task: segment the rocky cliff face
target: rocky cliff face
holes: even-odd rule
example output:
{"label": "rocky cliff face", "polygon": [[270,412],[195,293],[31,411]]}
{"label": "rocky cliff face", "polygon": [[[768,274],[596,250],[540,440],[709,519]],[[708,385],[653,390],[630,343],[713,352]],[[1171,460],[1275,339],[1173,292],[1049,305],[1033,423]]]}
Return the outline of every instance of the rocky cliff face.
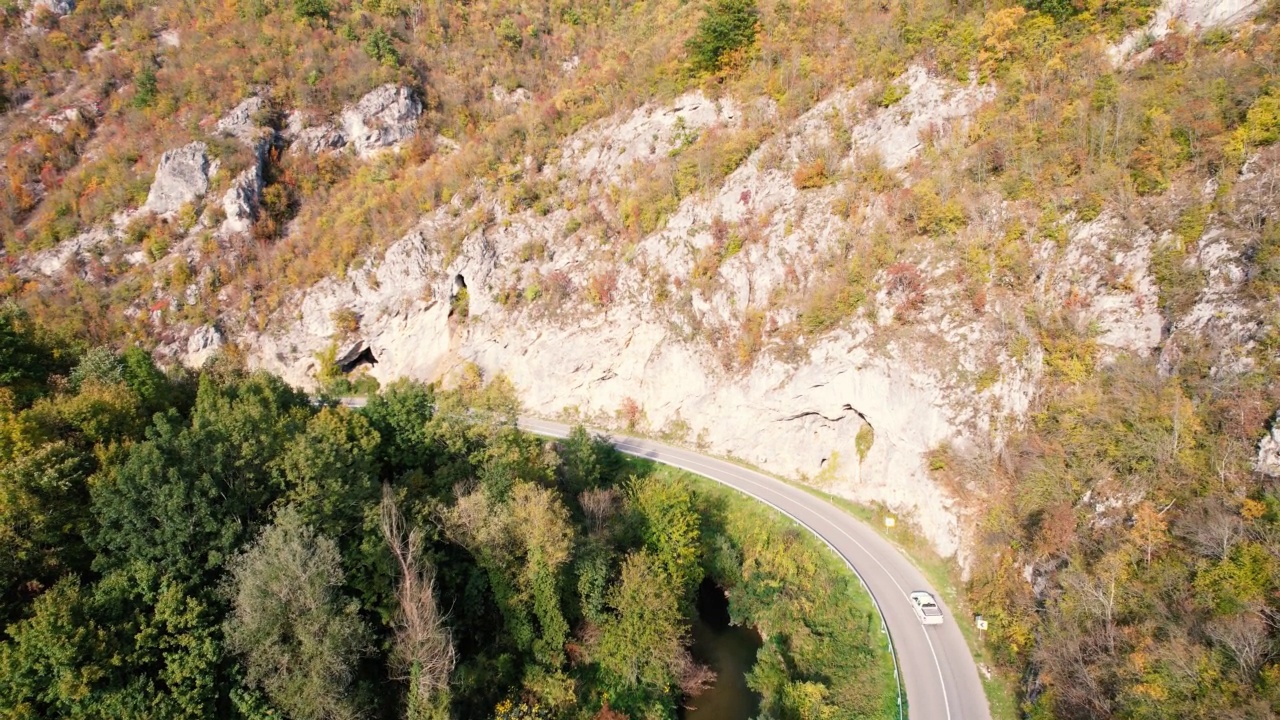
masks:
{"label": "rocky cliff face", "polygon": [[[838,171],[851,172],[874,155],[888,172],[909,183],[905,168],[926,148],[937,154],[965,142],[968,118],[991,97],[991,88],[944,81],[915,66],[894,83],[905,91],[902,101],[876,108],[867,85],[832,94],[788,127],[772,127],[772,105],[692,94],[595,124],[564,141],[554,163],[533,174],[586,211],[515,209],[484,185],[429,215],[379,259],[301,293],[260,332],[236,338],[255,363],[302,385],[314,384],[318,353],[336,342],[339,354],[356,341],[367,343],[379,363],[368,372],[384,382],[400,377],[445,380],[466,362],[511,377],[532,413],[652,433],[745,461],[859,501],[881,503],[912,517],[941,553],[963,555],[968,527],[960,504],[929,477],[929,453],[946,445],[994,450],[1025,417],[1046,370],[1044,352],[1025,322],[1026,306],[1072,307],[1076,324],[1092,326],[1104,362],[1122,352],[1149,355],[1179,333],[1201,333],[1213,321],[1223,368],[1242,357],[1253,311],[1238,293],[1243,279],[1230,271],[1230,257],[1245,247],[1225,226],[1211,223],[1186,263],[1207,269],[1208,281],[1193,309],[1169,328],[1162,318],[1151,258],[1168,236],[1120,213],[1062,221],[1060,234],[1034,243],[1026,291],[992,293],[978,312],[951,281],[958,261],[924,250],[875,275],[876,292],[842,329],[787,338],[786,328],[804,327],[793,291],[818,284],[846,254],[850,236],[872,235],[893,201],[893,190],[867,195],[864,214],[852,217],[840,211],[841,197],[834,187],[805,188],[788,170],[822,156]],[[773,130],[745,162],[715,186],[681,201],[661,228],[622,246],[578,222],[585,212],[612,212],[621,179],[655,173],[701,133],[735,133],[765,127]],[[993,197],[969,232],[994,232],[1020,211],[1016,203]],[[1270,172],[1274,161],[1262,156],[1244,175],[1245,185]],[[355,314],[360,330],[345,335],[335,327],[335,317]],[[758,351],[741,350],[756,337]]]}
{"label": "rocky cliff face", "polygon": [[[312,384],[316,353],[333,341],[337,311],[348,310],[360,317],[359,338],[368,342],[379,363],[371,373],[384,381],[403,376],[437,379],[466,362],[512,377],[531,412],[610,425],[625,424],[734,457],[862,501],[878,501],[914,515],[939,549],[950,554],[960,548],[961,524],[952,500],[929,481],[924,456],[944,442],[972,442],[976,430],[1001,424],[1004,414],[1025,408],[1037,370],[1012,363],[1006,376],[976,396],[967,372],[993,349],[987,323],[956,322],[943,310],[944,296],[924,329],[903,332],[879,327],[878,315],[816,341],[806,352],[787,356],[762,352],[746,367],[726,368],[718,351],[704,340],[706,329],[740,323],[745,311],[787,283],[785,266],[805,277],[816,276],[841,224],[830,214],[831,192],[800,193],[787,173],[765,167],[768,156],[799,154],[831,133],[830,113],[848,114],[853,140],[844,162],[879,148],[896,167],[918,152],[918,128],[959,128],[990,93],[980,86],[953,86],[915,67],[901,80],[910,90],[901,105],[858,118],[867,88],[857,88],[827,99],[790,128],[769,139],[713,193],[684,201],[661,231],[641,239],[615,277],[592,239],[567,232],[568,211],[509,213],[482,189],[478,203],[497,221],[466,236],[455,255],[445,254],[438,241],[456,224],[461,203],[430,214],[377,263],[310,289],[268,331],[239,339],[256,363],[300,384]],[[574,184],[581,177],[600,198],[618,175],[668,156],[690,133],[732,130],[772,110],[692,94],[666,107],[644,106],[630,115],[590,127],[564,144],[559,165],[543,169],[543,176]],[[720,266],[714,282],[697,291],[686,290],[696,256],[713,243],[712,222],[740,222],[747,217],[771,216],[767,240],[747,247]],[[500,294],[515,282],[529,294],[564,295],[557,308],[499,301]],[[542,259],[529,258],[530,242],[547,246]],[[462,284],[467,288],[465,318],[456,300]],[[775,313],[782,322],[795,311],[780,307]],[[654,297],[682,295],[669,302]]]}
{"label": "rocky cliff face", "polygon": [[344,136],[354,147],[359,157],[366,158],[377,151],[394,145],[409,138],[416,129],[416,122],[422,112],[422,104],[408,88],[388,84],[367,94],[354,106],[343,111],[341,118]]}

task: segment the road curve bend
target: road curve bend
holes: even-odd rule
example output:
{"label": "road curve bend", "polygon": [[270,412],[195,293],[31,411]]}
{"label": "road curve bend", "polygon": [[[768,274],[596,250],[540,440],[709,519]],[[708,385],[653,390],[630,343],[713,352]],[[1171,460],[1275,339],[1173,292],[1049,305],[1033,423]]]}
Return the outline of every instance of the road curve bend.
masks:
{"label": "road curve bend", "polygon": [[[909,718],[916,720],[990,720],[990,711],[977,668],[954,618],[939,594],[934,592],[947,618],[942,625],[924,626],[917,619],[909,604],[908,593],[918,589],[932,590],[922,575],[897,549],[867,525],[821,499],[775,479],[731,463],[645,439],[606,435],[617,449],[625,453],[670,465],[730,486],[789,515],[830,545],[857,573],[879,607],[894,647],[906,695]],[[566,438],[572,427],[568,425],[531,418],[521,418],[518,425],[527,431],[546,436]]]}

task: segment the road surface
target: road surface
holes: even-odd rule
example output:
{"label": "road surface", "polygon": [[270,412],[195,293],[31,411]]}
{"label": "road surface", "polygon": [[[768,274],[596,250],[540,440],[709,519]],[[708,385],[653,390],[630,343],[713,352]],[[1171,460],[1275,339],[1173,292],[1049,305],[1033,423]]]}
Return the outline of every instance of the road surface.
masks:
{"label": "road surface", "polygon": [[[609,436],[620,451],[680,468],[735,488],[787,514],[819,536],[850,564],[877,602],[895,648],[907,702],[908,716],[914,720],[990,720],[990,714],[985,693],[974,661],[949,609],[920,573],[896,548],[865,524],[819,498],[770,477],[724,461],[652,441],[622,436]],[[909,605],[908,593],[920,589],[932,591],[947,616],[942,625],[922,626]],[[518,422],[524,430],[545,436],[566,437],[572,428],[567,425],[524,417]]]}

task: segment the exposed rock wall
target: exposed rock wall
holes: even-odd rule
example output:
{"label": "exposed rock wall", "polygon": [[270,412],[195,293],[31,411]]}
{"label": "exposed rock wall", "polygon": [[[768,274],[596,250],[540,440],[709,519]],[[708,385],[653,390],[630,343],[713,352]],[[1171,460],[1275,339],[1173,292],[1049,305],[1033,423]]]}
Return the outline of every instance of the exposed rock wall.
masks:
{"label": "exposed rock wall", "polygon": [[[497,190],[479,183],[428,215],[384,254],[297,294],[260,332],[241,330],[234,336],[253,362],[303,386],[313,385],[318,355],[339,338],[336,317],[359,317],[359,337],[379,360],[368,372],[383,382],[401,377],[440,380],[468,363],[511,377],[532,413],[616,426],[634,422],[639,429],[743,460],[863,502],[881,502],[912,517],[940,552],[963,556],[969,526],[963,505],[929,476],[928,457],[941,445],[995,452],[1028,413],[1041,386],[1045,355],[1026,308],[1062,308],[1081,329],[1092,327],[1104,363],[1126,352],[1145,356],[1159,350],[1162,367],[1174,362],[1171,337],[1206,332],[1218,339],[1223,368],[1239,358],[1253,330],[1236,262],[1249,246],[1230,218],[1206,218],[1206,233],[1188,245],[1186,262],[1205,268],[1206,284],[1191,311],[1168,323],[1161,310],[1152,257],[1174,240],[1118,208],[1088,221],[1065,218],[1058,234],[1027,233],[1029,256],[1013,290],[995,277],[980,309],[956,281],[960,259],[921,244],[895,263],[918,276],[918,308],[905,314],[886,269],[880,269],[859,309],[831,329],[788,341],[761,331],[758,348],[739,354],[732,345],[750,321],[763,328],[798,328],[804,295],[849,258],[841,243],[876,232],[876,223],[890,221],[891,190],[861,196],[858,217],[835,210],[844,191],[834,184],[800,189],[791,171],[824,152],[833,172],[850,173],[873,152],[904,183],[927,141],[933,155],[968,141],[967,118],[992,97],[989,86],[956,84],[913,67],[898,80],[907,95],[886,109],[870,102],[868,85],[835,92],[783,128],[768,100],[747,103],[695,93],[598,122],[564,141],[551,164],[528,172],[575,206],[516,209]],[[617,217],[618,190],[665,167],[702,133],[761,128],[770,134],[749,158],[722,180],[680,200],[655,233],[624,236],[604,223],[582,230],[582,216]],[[1248,163],[1238,185],[1240,213],[1273,215],[1279,158],[1263,152]],[[1002,234],[1020,208],[995,195],[974,210],[956,242]],[[704,269],[728,226],[753,238]],[[1213,188],[1184,189],[1193,205],[1213,196]],[[466,314],[456,312],[459,276],[467,288]],[[1259,447],[1259,467],[1270,467],[1270,444]],[[842,130],[848,145],[832,142]]]}
{"label": "exposed rock wall", "polygon": [[290,115],[287,136],[291,141],[290,152],[316,154],[339,150],[351,145],[360,158],[368,158],[382,150],[393,147],[413,136],[423,110],[422,103],[409,88],[388,83],[368,93],[353,105],[347,107],[332,121],[308,127],[300,116]]}
{"label": "exposed rock wall", "polygon": [[1146,27],[1132,32],[1108,50],[1111,60],[1117,64],[1129,57],[1143,40],[1159,40],[1165,37],[1173,27],[1180,25],[1193,31],[1200,32],[1219,27],[1226,27],[1238,24],[1252,17],[1262,10],[1266,4],[1263,0],[1165,0],[1156,11],[1155,15]]}
{"label": "exposed rock wall", "polygon": [[258,119],[267,106],[266,101],[259,96],[255,95],[247,98],[230,111],[216,123],[216,133],[236,138],[247,144],[253,144],[264,134],[268,132],[259,126]]}
{"label": "exposed rock wall", "polygon": [[[967,443],[971,427],[989,431],[993,414],[1026,407],[1035,382],[1015,367],[979,401],[951,360],[973,367],[990,348],[978,327],[941,323],[923,335],[886,343],[874,339],[875,326],[863,320],[816,341],[801,358],[762,353],[746,368],[726,369],[716,353],[687,322],[737,322],[744,308],[758,303],[785,280],[783,266],[796,263],[809,276],[836,234],[824,206],[831,193],[801,199],[788,173],[760,168],[762,154],[800,154],[798,134],[783,132],[772,138],[714,192],[685,200],[659,232],[644,238],[635,249],[634,261],[617,269],[615,296],[604,310],[590,306],[581,292],[593,275],[611,271],[593,255],[590,243],[563,241],[568,212],[506,214],[501,203],[483,191],[478,202],[501,221],[468,235],[457,252],[447,254],[439,242],[462,208],[444,208],[425,217],[419,227],[391,247],[381,261],[322,282],[303,294],[267,333],[251,333],[240,340],[254,362],[302,385],[312,384],[317,354],[332,342],[336,312],[347,309],[360,317],[360,333],[380,362],[370,373],[384,381],[404,376],[435,379],[470,361],[489,373],[504,372],[517,384],[530,412],[612,423],[625,400],[643,411],[642,428],[741,459],[861,501],[878,501],[914,516],[939,550],[950,555],[961,548],[962,521],[952,500],[933,485],[925,466],[925,454],[945,442]],[[738,127],[748,115],[769,116],[769,106],[742,107],[728,98],[714,101],[694,92],[665,107],[645,106],[625,117],[600,122],[565,142],[558,165],[543,172],[585,184],[601,196],[620,175],[669,155],[696,133],[715,127]],[[923,98],[873,113],[856,124],[850,157],[887,148],[894,166],[909,161],[920,145],[906,142],[921,128],[959,123],[990,96],[990,88],[951,86],[914,68],[902,81]],[[715,288],[694,295],[692,312],[674,312],[655,300],[641,267],[659,266],[676,277],[688,277],[695,253],[712,241],[708,226],[714,217],[740,218],[748,194],[752,213],[774,215],[769,243],[745,250],[721,267]],[[503,287],[535,277],[561,277],[575,289],[558,309],[507,306],[497,300]],[[796,127],[823,126],[833,107],[863,102],[863,88],[823,102],[798,121]],[[450,318],[456,276],[464,277],[469,297],[468,319]],[[548,243],[547,257],[531,266],[522,257],[524,245],[536,240]]]}
{"label": "exposed rock wall", "polygon": [[[789,477],[805,477],[835,492],[864,501],[880,501],[915,515],[940,551],[951,554],[959,548],[959,523],[950,498],[938,492],[926,475],[923,456],[940,443],[956,439],[954,412],[944,400],[944,383],[911,357],[873,356],[855,337],[843,332],[824,339],[802,364],[763,359],[744,374],[726,374],[702,346],[681,340],[664,319],[638,307],[619,307],[566,324],[509,314],[482,299],[492,290],[498,260],[482,240],[473,241],[446,272],[440,272],[440,256],[427,252],[420,232],[399,243],[376,270],[377,287],[368,281],[375,275],[356,273],[348,282],[327,281],[306,296],[299,326],[286,333],[247,339],[257,362],[296,383],[310,384],[315,354],[333,333],[332,313],[355,306],[363,316],[362,331],[380,362],[373,375],[386,380],[404,376],[434,379],[464,362],[475,362],[487,373],[504,372],[516,383],[530,412],[550,417],[567,416],[611,423],[625,399],[636,400],[645,414],[644,429],[679,433],[681,440],[734,456]],[[473,299],[468,322],[460,326],[448,318],[454,275],[463,274]],[[875,438],[865,460],[858,457],[857,435],[870,422]]]}
{"label": "exposed rock wall", "polygon": [[1280,477],[1280,411],[1272,420],[1270,431],[1260,440],[1257,450],[1257,455],[1254,466],[1257,472],[1273,477]]}

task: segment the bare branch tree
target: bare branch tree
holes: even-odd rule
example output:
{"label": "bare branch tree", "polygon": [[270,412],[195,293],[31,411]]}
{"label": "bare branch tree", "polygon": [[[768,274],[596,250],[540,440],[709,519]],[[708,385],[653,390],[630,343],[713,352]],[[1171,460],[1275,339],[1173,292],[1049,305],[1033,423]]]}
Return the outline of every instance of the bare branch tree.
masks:
{"label": "bare branch tree", "polygon": [[398,509],[392,489],[384,484],[380,513],[380,528],[399,566],[400,584],[397,594],[398,606],[394,622],[395,644],[392,654],[392,666],[396,679],[410,681],[411,704],[425,705],[428,699],[447,688],[456,659],[451,637],[434,595],[434,567],[422,558],[423,540],[419,529],[406,530],[403,517]]}
{"label": "bare branch tree", "polygon": [[1229,555],[1233,546],[1243,538],[1245,527],[1240,517],[1217,498],[1206,498],[1192,504],[1175,525],[1177,534],[1186,539],[1198,554],[1205,557],[1220,559]]}
{"label": "bare branch tree", "polygon": [[620,497],[616,488],[598,488],[584,491],[579,496],[579,502],[593,531],[601,530],[616,511]]}
{"label": "bare branch tree", "polygon": [[687,698],[693,698],[712,686],[717,678],[717,673],[709,666],[696,661],[687,650],[678,658],[676,671],[677,683]]}
{"label": "bare branch tree", "polygon": [[1261,667],[1268,661],[1275,657],[1275,647],[1268,632],[1268,618],[1264,612],[1253,611],[1216,619],[1209,624],[1208,633],[1215,643],[1227,650],[1234,660],[1243,680],[1247,683],[1252,683]]}

